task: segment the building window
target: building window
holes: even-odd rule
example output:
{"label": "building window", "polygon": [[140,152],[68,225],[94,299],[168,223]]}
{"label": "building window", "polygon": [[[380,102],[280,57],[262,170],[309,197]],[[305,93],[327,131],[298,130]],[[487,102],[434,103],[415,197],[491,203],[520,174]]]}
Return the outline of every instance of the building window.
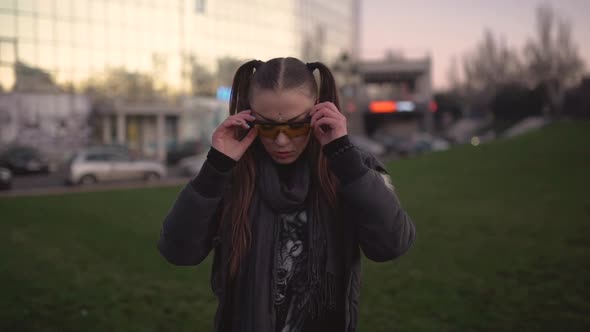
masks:
{"label": "building window", "polygon": [[0,65],[13,65],[16,60],[16,52],[15,45],[16,45],[15,41],[9,40],[0,40]]}
{"label": "building window", "polygon": [[15,19],[14,15],[10,15],[2,14],[0,11],[0,36],[3,37],[13,38],[16,37],[15,28]]}
{"label": "building window", "polygon": [[12,89],[15,82],[14,68],[7,66],[0,66],[0,91],[8,91]]}
{"label": "building window", "polygon": [[34,1],[32,0],[21,0],[17,1],[18,6],[18,10],[22,12],[29,12],[29,13],[34,11]]}
{"label": "building window", "polygon": [[0,9],[10,10],[14,10],[15,8],[14,0],[0,0]]}
{"label": "building window", "polygon": [[33,17],[29,16],[19,16],[17,20],[18,24],[18,38],[21,40],[33,40],[35,36],[35,32],[34,23]]}
{"label": "building window", "polygon": [[204,13],[205,11],[206,4],[206,0],[196,0],[195,9],[197,13]]}

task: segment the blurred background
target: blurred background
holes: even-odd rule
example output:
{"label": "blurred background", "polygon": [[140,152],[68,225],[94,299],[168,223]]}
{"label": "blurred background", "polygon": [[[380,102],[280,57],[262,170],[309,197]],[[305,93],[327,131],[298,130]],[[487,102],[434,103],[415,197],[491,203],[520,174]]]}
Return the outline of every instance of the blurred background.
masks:
{"label": "blurred background", "polygon": [[0,0],[0,218],[5,231],[0,236],[0,282],[4,287],[0,308],[0,330],[59,331],[195,331],[210,330],[216,303],[208,287],[209,264],[188,270],[166,266],[155,249],[161,222],[181,186],[197,173],[205,159],[213,130],[227,115],[233,73],[246,60],[291,56],[307,61],[322,61],[332,69],[339,85],[341,111],[347,116],[352,142],[385,161],[404,205],[418,226],[418,242],[408,256],[388,265],[364,262],[361,331],[586,331],[590,329],[590,263],[590,202],[586,187],[589,182],[590,96],[590,1],[515,1],[251,0]]}
{"label": "blurred background", "polygon": [[[589,82],[584,65],[590,50],[584,31],[589,31],[586,1],[539,3],[530,0],[518,4],[463,1],[405,3],[393,1],[214,1],[4,0],[0,2],[0,164],[14,175],[12,187],[22,189],[111,181],[171,178],[194,175],[202,162],[213,130],[226,115],[232,77],[237,67],[246,60],[294,56],[306,61],[324,61],[334,70],[340,89],[342,110],[348,117],[354,143],[388,160],[435,150],[445,150],[454,144],[475,144],[537,128],[556,118],[589,117]],[[23,177],[19,175],[39,172],[50,175]]]}

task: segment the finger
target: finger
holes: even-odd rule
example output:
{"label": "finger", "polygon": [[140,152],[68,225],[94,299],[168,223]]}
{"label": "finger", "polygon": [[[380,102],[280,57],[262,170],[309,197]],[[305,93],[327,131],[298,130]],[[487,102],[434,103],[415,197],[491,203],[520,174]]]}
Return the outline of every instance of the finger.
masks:
{"label": "finger", "polygon": [[315,127],[314,130],[315,136],[319,138],[320,137],[326,133],[319,127]]}
{"label": "finger", "polygon": [[232,116],[224,121],[222,124],[223,127],[228,128],[239,126],[239,127],[243,127],[247,129],[251,128],[250,127],[245,120]]}
{"label": "finger", "polygon": [[314,107],[319,108],[317,109],[325,107],[329,104],[332,103],[327,101],[325,102],[321,102],[314,105]]}
{"label": "finger", "polygon": [[317,103],[319,104],[315,104],[312,108],[310,112],[310,115],[313,115],[314,114],[322,108],[323,108],[325,103]]}
{"label": "finger", "polygon": [[324,107],[325,107],[326,102],[322,102],[322,103],[315,104],[312,108],[311,112],[310,110],[310,115],[312,115],[319,111],[320,110]]}
{"label": "finger", "polygon": [[315,105],[314,106],[311,113],[315,113],[313,112],[323,108],[327,108],[336,112],[339,113],[338,108],[333,103],[328,101],[329,102],[325,102],[319,103]]}
{"label": "finger", "polygon": [[250,129],[250,126],[244,119],[236,118],[235,117],[234,122],[236,126],[240,126],[246,129]]}
{"label": "finger", "polygon": [[320,109],[312,116],[311,123],[312,125],[318,120],[324,117],[334,118],[335,119],[339,119],[340,121],[341,117],[337,114],[335,113],[331,110],[326,107],[324,107]]}
{"label": "finger", "polygon": [[230,118],[234,121],[236,120],[245,121],[253,121],[254,118],[251,116],[247,114],[243,114],[239,115],[235,115]]}
{"label": "finger", "polygon": [[227,128],[233,127],[235,124],[235,118],[232,116],[229,117],[221,123],[221,126]]}
{"label": "finger", "polygon": [[[314,127],[314,131],[318,137],[326,134],[328,130],[333,130],[333,124],[331,124],[325,123],[330,120],[322,120],[322,122],[318,121]],[[324,119],[328,119],[326,118],[321,118]]]}
{"label": "finger", "polygon": [[326,125],[330,127],[331,128],[337,128],[340,123],[341,122],[337,119],[327,117],[323,117],[317,121],[314,126],[315,128],[319,128],[324,125]]}
{"label": "finger", "polygon": [[311,118],[311,122],[310,122],[313,127],[314,123],[322,117],[324,116],[323,112],[321,110],[317,110],[312,116]]}
{"label": "finger", "polygon": [[330,103],[322,107],[323,112],[325,116],[340,118],[342,115],[338,110],[334,104]]}
{"label": "finger", "polygon": [[240,141],[240,145],[246,147],[250,146],[255,139],[257,135],[257,130],[250,130],[246,136]]}
{"label": "finger", "polygon": [[344,117],[344,116],[339,110],[334,103],[330,102],[325,102],[323,108],[326,108],[328,111],[328,113],[335,117],[340,118]]}
{"label": "finger", "polygon": [[244,119],[248,121],[253,121],[257,118],[251,114],[251,111],[244,111],[232,116],[234,117]]}

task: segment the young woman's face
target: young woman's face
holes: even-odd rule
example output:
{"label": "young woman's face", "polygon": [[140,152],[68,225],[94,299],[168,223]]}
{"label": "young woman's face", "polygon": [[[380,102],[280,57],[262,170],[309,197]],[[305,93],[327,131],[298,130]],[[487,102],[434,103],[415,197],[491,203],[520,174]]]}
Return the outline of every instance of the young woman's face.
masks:
{"label": "young woman's face", "polygon": [[[255,90],[252,95],[251,102],[251,107],[256,120],[259,132],[258,136],[264,147],[274,161],[280,164],[288,164],[296,161],[305,149],[309,141],[311,133],[311,128],[308,132],[305,125],[300,125],[301,123],[310,122],[309,113],[315,102],[315,98],[299,89],[293,89],[289,90],[278,91],[270,90]],[[285,127],[271,126],[274,124],[287,124],[290,123],[298,123],[290,127]]]}

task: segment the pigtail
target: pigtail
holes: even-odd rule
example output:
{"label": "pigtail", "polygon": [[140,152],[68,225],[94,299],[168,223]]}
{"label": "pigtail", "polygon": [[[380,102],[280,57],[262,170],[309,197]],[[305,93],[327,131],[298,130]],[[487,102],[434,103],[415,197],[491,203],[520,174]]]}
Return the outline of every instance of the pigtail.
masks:
{"label": "pigtail", "polygon": [[338,109],[340,109],[339,102],[338,91],[336,85],[335,80],[331,72],[327,66],[320,62],[315,62],[311,63],[307,63],[307,66],[310,71],[318,70],[320,75],[319,96],[318,101],[321,102],[329,101],[335,104]]}
{"label": "pigtail", "polygon": [[[318,155],[318,160],[315,161],[317,166],[316,173],[320,183],[320,186],[331,208],[336,209],[338,203],[336,189],[338,185],[338,181],[334,174],[329,170],[328,161],[319,144],[314,138],[312,141],[312,147],[317,151],[314,155]],[[335,81],[330,69],[320,62],[315,62],[311,63],[307,63],[307,68],[313,73],[317,69],[319,72],[320,80],[318,102],[332,102],[339,110],[339,99]]]}
{"label": "pigtail", "polygon": [[230,105],[229,111],[231,116],[243,110],[250,108],[248,97],[252,76],[254,72],[263,62],[259,60],[252,60],[245,63],[238,68],[234,76],[231,90]]}

